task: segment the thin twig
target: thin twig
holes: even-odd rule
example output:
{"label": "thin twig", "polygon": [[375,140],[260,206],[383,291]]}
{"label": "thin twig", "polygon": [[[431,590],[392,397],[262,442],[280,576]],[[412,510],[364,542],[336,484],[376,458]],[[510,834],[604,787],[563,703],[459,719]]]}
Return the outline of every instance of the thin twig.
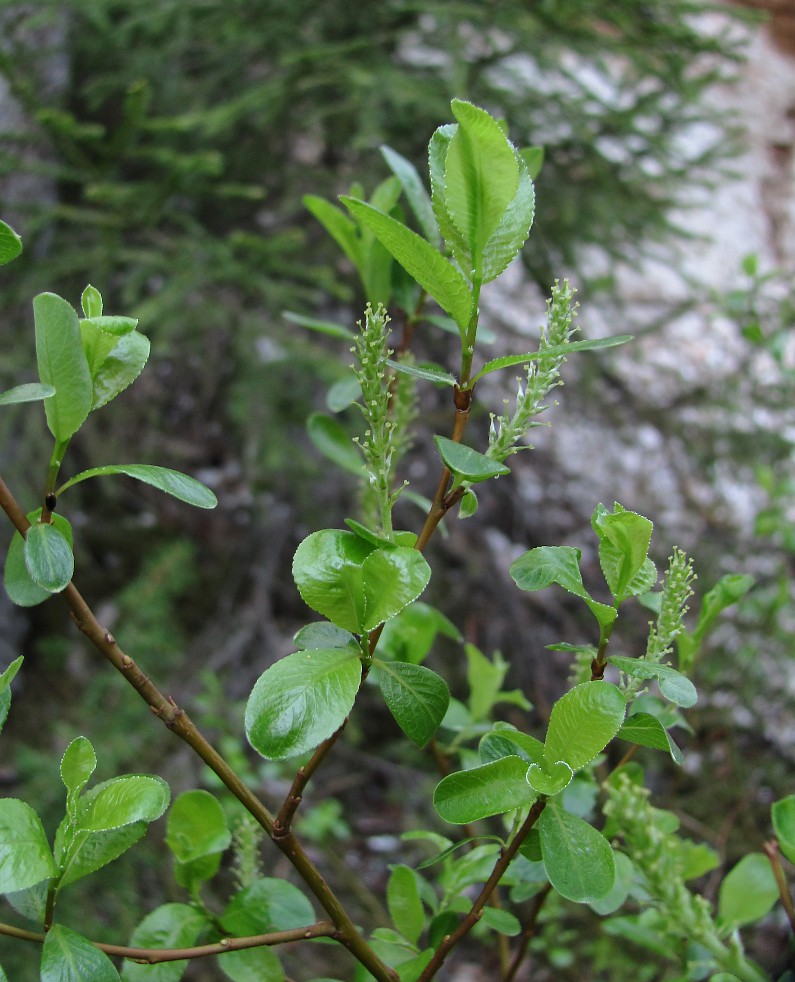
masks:
{"label": "thin twig", "polygon": [[770,863],[778,887],[781,900],[789,922],[791,930],[795,936],[795,909],[780,860],[780,848],[777,840],[773,839],[764,843],[763,849]]}
{"label": "thin twig", "polygon": [[534,897],[528,920],[524,927],[512,962],[508,972],[504,975],[503,982],[513,982],[517,973],[527,954],[529,944],[536,932],[538,917],[544,904],[552,889],[551,883],[547,883]]}

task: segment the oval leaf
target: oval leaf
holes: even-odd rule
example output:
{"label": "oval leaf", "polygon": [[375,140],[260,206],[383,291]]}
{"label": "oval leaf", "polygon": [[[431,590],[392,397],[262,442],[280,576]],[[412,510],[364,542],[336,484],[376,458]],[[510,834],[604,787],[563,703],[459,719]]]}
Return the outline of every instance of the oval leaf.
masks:
{"label": "oval leaf", "polygon": [[139,480],[160,490],[184,502],[203,509],[211,509],[217,505],[217,498],[212,491],[196,479],[177,471],[155,465],[133,464],[103,466],[84,471],[73,477],[58,489],[58,496],[68,488],[80,482],[93,477],[120,474]]}
{"label": "oval leaf", "polygon": [[298,887],[284,880],[266,877],[257,879],[232,897],[221,918],[223,930],[234,936],[244,936],[291,929],[311,924],[316,919],[311,903]]}
{"label": "oval leaf", "polygon": [[138,319],[122,316],[100,316],[88,317],[80,320],[80,325],[89,324],[107,334],[117,337],[121,337],[134,331],[138,323]]}
{"label": "oval leaf", "polygon": [[607,660],[625,674],[642,679],[656,679],[661,693],[668,700],[678,706],[685,708],[692,707],[697,701],[697,691],[690,679],[669,666],[648,662],[642,659],[619,656],[612,656]]}
{"label": "oval leaf", "polygon": [[365,472],[362,458],[352,439],[338,421],[321,413],[314,413],[307,419],[307,431],[310,439],[316,448],[328,459],[347,472],[361,478]]}
{"label": "oval leaf", "polygon": [[93,746],[85,736],[79,736],[70,743],[63,755],[60,768],[61,778],[67,790],[70,799],[77,796],[91,777],[97,765],[97,758]]}
{"label": "oval leaf", "polygon": [[404,865],[398,865],[393,868],[387,886],[387,901],[389,912],[396,929],[412,944],[417,943],[425,925],[425,917],[417,883],[417,875],[414,870]]}
{"label": "oval leaf", "polygon": [[292,572],[299,593],[306,604],[342,629],[358,633],[364,620],[365,601],[362,580],[362,564],[375,548],[353,533],[339,530],[321,530],[311,534],[299,544],[293,559]]}
{"label": "oval leaf", "polygon": [[110,982],[119,982],[120,977],[113,964],[107,956],[89,940],[61,924],[55,924],[46,935],[42,950],[40,982]]}
{"label": "oval leaf", "polygon": [[557,701],[552,709],[545,742],[545,759],[550,766],[561,760],[575,771],[583,767],[599,754],[618,731],[624,718],[626,706],[623,696],[615,685],[604,681],[585,682],[573,688]]}
{"label": "oval leaf", "polygon": [[87,832],[98,832],[116,829],[139,821],[152,822],[161,816],[167,808],[170,796],[168,785],[161,778],[151,775],[134,775],[115,778],[94,787],[83,796],[77,822],[78,829]]}
{"label": "oval leaf", "polygon": [[65,536],[52,524],[38,523],[31,526],[27,532],[24,545],[24,556],[25,566],[33,582],[49,593],[61,592],[71,581],[74,571],[74,559],[71,547]]}
{"label": "oval leaf", "polygon": [[538,823],[542,856],[551,884],[563,897],[577,903],[590,903],[606,896],[613,886],[615,878],[615,863],[612,849],[604,836],[585,821],[550,802],[541,814]]}
{"label": "oval leaf", "polygon": [[[208,921],[202,912],[186,904],[170,903],[157,908],[145,917],[135,929],[130,939],[130,945],[136,947],[162,949],[190,947],[195,944],[202,930],[206,929]],[[124,961],[121,978],[127,982],[179,982],[188,964],[187,959],[153,966]]]}
{"label": "oval leaf", "polygon": [[435,733],[447,711],[450,695],[447,685],[439,675],[420,665],[401,662],[386,662],[378,661],[374,668],[375,677],[390,711],[406,735],[419,747],[424,747]]}
{"label": "oval leaf", "polygon": [[215,797],[205,790],[199,789],[184,792],[174,802],[169,813],[167,825],[166,843],[178,861],[184,863],[209,855],[223,852],[231,843],[231,834],[224,810]]}
{"label": "oval leaf", "polygon": [[540,763],[532,763],[527,771],[526,778],[531,787],[540,794],[551,797],[560,793],[570,784],[573,777],[572,768],[564,761],[558,761],[551,764],[544,761]]}
{"label": "oval leaf", "polygon": [[48,427],[58,443],[66,441],[79,429],[90,411],[93,397],[93,389],[88,363],[83,348],[77,315],[72,306],[56,294],[47,293],[37,296],[33,301],[37,359],[40,383],[55,388],[55,395],[45,400],[45,410]]}
{"label": "oval leaf", "polygon": [[[103,867],[121,856],[145,835],[148,824],[142,820],[123,827],[101,832],[79,832],[72,837],[67,852],[57,857],[62,871],[58,883],[58,891]],[[59,843],[56,836],[56,849]]]}
{"label": "oval leaf", "polygon": [[361,663],[357,654],[343,649],[310,649],[287,656],[265,671],[254,686],[246,707],[245,726],[249,743],[263,756],[269,759],[285,759],[312,749],[336,731],[344,722],[353,705],[361,680]]}
{"label": "oval leaf", "polygon": [[530,550],[514,561],[509,570],[511,576],[520,589],[532,592],[540,590],[556,583],[572,594],[584,598],[589,597],[584,587],[579,566],[581,551],[573,547],[565,546],[542,546]]}
{"label": "oval leaf", "polygon": [[8,225],[4,222],[0,221],[0,265],[6,264],[18,256],[22,250],[22,244],[21,239],[17,233]]}
{"label": "oval leaf", "polygon": [[0,894],[24,890],[46,879],[56,876],[58,872],[47,837],[39,817],[29,805],[16,799],[0,799]]}
{"label": "oval leaf", "polygon": [[50,385],[44,385],[37,383],[24,383],[0,393],[0,405],[9,405],[41,400],[52,397],[55,393],[54,387]]}
{"label": "oval leaf", "polygon": [[791,795],[774,803],[771,808],[772,824],[782,852],[790,862],[795,862],[795,795]]}
{"label": "oval leaf", "polygon": [[396,615],[405,607],[419,597],[427,585],[431,574],[429,565],[422,554],[414,548],[397,547],[389,549],[378,549],[367,556],[362,565],[362,579],[365,603],[365,616],[361,627],[365,631],[370,631]]}
{"label": "oval leaf", "polygon": [[469,482],[476,483],[510,473],[510,468],[466,446],[437,434],[434,439],[442,459],[451,472]]}
{"label": "oval leaf", "polygon": [[668,752],[676,763],[681,766],[683,759],[683,754],[667,730],[657,718],[647,713],[639,712],[628,717],[619,730],[617,736],[621,739],[643,746],[661,750]]}
{"label": "oval leaf", "polygon": [[93,393],[92,410],[100,408],[108,403],[133,383],[141,373],[149,358],[150,344],[148,338],[135,331],[120,338],[92,372]]}
{"label": "oval leaf", "polygon": [[439,815],[445,820],[454,824],[465,824],[494,815],[501,814],[531,805],[538,796],[526,781],[527,763],[518,756],[508,756],[468,770],[450,774],[441,781],[434,792],[434,804]]}
{"label": "oval leaf", "polygon": [[733,868],[722,881],[719,893],[718,915],[722,923],[727,927],[735,928],[758,920],[765,916],[772,908],[779,896],[779,890],[770,863],[763,853],[752,853],[743,857]]}
{"label": "oval leaf", "polygon": [[[15,532],[9,545],[4,572],[4,583],[9,596],[13,603],[24,607],[37,605],[53,595],[37,584],[30,576],[25,561],[25,540],[19,532]],[[63,536],[71,546],[73,539],[71,525],[64,517],[57,514],[52,516],[52,524]],[[30,523],[37,523],[41,513],[39,509],[26,515]]]}

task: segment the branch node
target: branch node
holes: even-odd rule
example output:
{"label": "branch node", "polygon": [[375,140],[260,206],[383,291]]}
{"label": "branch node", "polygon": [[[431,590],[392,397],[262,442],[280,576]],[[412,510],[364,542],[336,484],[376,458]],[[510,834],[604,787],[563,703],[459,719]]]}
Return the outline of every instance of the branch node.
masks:
{"label": "branch node", "polygon": [[134,660],[127,654],[123,655],[121,660],[121,664],[124,669],[131,669],[134,665]]}
{"label": "branch node", "polygon": [[116,641],[115,637],[107,630],[104,635],[104,640],[106,644],[111,645],[115,645]]}

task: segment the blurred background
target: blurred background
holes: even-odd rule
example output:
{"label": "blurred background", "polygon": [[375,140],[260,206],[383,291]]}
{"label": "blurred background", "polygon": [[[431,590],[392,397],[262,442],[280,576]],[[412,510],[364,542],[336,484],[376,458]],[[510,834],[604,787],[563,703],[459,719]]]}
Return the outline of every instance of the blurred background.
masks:
{"label": "blurred background", "polygon": [[[513,458],[513,476],[487,490],[472,521],[454,521],[428,554],[435,574],[428,596],[483,652],[501,651],[535,710],[517,720],[540,726],[565,682],[568,660],[546,644],[592,642],[589,618],[563,596],[518,594],[506,573],[513,558],[537,544],[576,544],[596,584],[599,566],[589,517],[598,502],[618,502],[656,522],[652,551],[660,566],[676,544],[695,558],[700,595],[724,573],[752,573],[756,585],[724,620],[695,668],[701,699],[690,713],[684,769],[647,754],[658,803],[679,813],[686,832],[718,849],[726,868],[769,836],[769,803],[791,792],[795,746],[792,412],[795,236],[795,10],[788,2],[733,6],[690,0],[382,1],[343,5],[291,0],[41,0],[0,3],[0,215],[24,237],[24,256],[0,271],[2,334],[0,389],[34,378],[31,298],[48,289],[76,304],[88,281],[102,292],[107,312],[136,316],[154,350],[141,380],[80,432],[70,449],[69,472],[113,461],[156,463],[187,471],[214,487],[221,505],[201,514],[124,480],[82,483],[71,493],[80,586],[105,626],[274,801],[288,771],[259,761],[241,747],[243,706],[255,678],[291,648],[291,636],[308,618],[289,577],[291,556],[303,535],[355,513],[355,481],[325,461],[306,436],[305,423],[349,361],[345,344],[307,332],[282,316],[285,309],[353,326],[366,302],[350,266],[301,202],[304,194],[333,198],[360,181],[367,194],[389,173],[377,149],[385,142],[425,171],[431,131],[450,120],[450,98],[466,98],[505,118],[515,144],[544,146],[535,226],[521,258],[483,298],[483,322],[494,332],[494,353],[532,348],[551,282],[567,275],[579,290],[582,335],[635,334],[631,346],[570,359],[563,387],[532,452]],[[0,756],[2,792],[31,801],[57,823],[62,794],[54,762],[79,732],[98,748],[101,778],[131,770],[161,773],[177,791],[212,782],[73,630],[57,600],[23,612],[1,597],[0,668],[25,653]],[[364,708],[310,796],[303,830],[366,921],[378,923],[386,865],[400,854],[399,831],[439,822],[427,812],[434,768],[419,754],[406,753],[385,710],[365,695]],[[558,908],[532,967],[532,979],[675,979],[665,961],[602,936],[595,916]],[[160,847],[152,840],[71,901],[80,931],[124,943],[141,914],[166,899]],[[24,508],[36,508],[50,451],[41,409],[17,405],[0,414],[0,468]],[[417,492],[432,495],[436,467],[425,456],[432,433],[448,431],[448,408],[432,390],[421,401],[423,436],[405,471]],[[783,968],[786,928],[774,915],[749,940],[752,953],[772,971]],[[471,424],[471,444],[486,443],[489,416],[514,389],[493,375]],[[25,952],[0,940],[0,961],[14,981],[37,977]],[[451,643],[432,656],[464,692],[461,650]],[[419,353],[455,369],[443,334],[418,337]],[[644,643],[645,615],[620,643]],[[214,980],[212,965],[193,965],[187,979]],[[398,519],[416,531],[421,515],[407,504]],[[473,954],[472,980],[491,977]],[[719,879],[702,884],[713,899]]]}

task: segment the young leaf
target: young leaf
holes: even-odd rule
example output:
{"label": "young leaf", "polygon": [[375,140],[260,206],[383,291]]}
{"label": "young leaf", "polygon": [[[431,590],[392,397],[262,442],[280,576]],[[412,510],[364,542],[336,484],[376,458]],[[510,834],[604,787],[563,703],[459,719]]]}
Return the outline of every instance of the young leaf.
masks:
{"label": "young leaf", "polygon": [[55,393],[54,387],[50,385],[44,385],[37,383],[24,383],[0,393],[0,405],[9,405],[37,401],[52,397]]}
{"label": "young leaf", "polygon": [[301,651],[280,660],[262,674],[251,692],[245,712],[245,728],[250,744],[264,757],[277,760],[292,757],[312,749],[336,731],[344,722],[352,707],[361,681],[361,663],[357,654],[346,649],[332,648]]}
{"label": "young leaf", "polygon": [[314,413],[307,419],[307,432],[314,446],[328,459],[344,470],[358,477],[362,477],[364,473],[364,464],[360,453],[349,435],[338,421],[321,413]]}
{"label": "young leaf", "polygon": [[141,821],[149,823],[160,817],[166,810],[170,796],[168,785],[161,778],[151,775],[132,775],[115,778],[92,787],[81,799],[76,827],[85,832],[100,832],[113,830]]}
{"label": "young leaf", "polygon": [[795,862],[795,795],[790,795],[772,804],[771,808],[772,824],[782,852],[790,862]]}
{"label": "young leaf", "polygon": [[484,735],[479,744],[479,754],[483,763],[513,755],[520,756],[529,763],[539,763],[543,760],[544,746],[539,740],[503,723],[500,728]]}
{"label": "young leaf", "polygon": [[61,762],[60,771],[62,781],[67,791],[67,801],[70,805],[75,801],[95,770],[97,763],[97,758],[93,746],[85,736],[79,736],[72,741],[64,752]]}
{"label": "young leaf", "polygon": [[176,798],[170,810],[167,823],[166,843],[177,860],[183,864],[205,856],[225,851],[231,844],[231,834],[224,810],[214,796],[205,790],[198,789],[185,792]]}
{"label": "young leaf", "polygon": [[92,411],[104,406],[132,384],[140,375],[148,360],[150,349],[150,341],[136,330],[118,339],[111,337],[115,344],[96,369],[92,371],[93,392]]}
{"label": "young leaf", "polygon": [[592,524],[600,539],[599,552],[600,563],[609,588],[617,604],[629,597],[650,590],[656,581],[656,570],[647,557],[653,526],[649,520],[616,504],[611,514],[601,504],[594,513]]}
{"label": "young leaf", "polygon": [[85,288],[81,296],[81,306],[85,318],[101,317],[103,312],[103,301],[100,292],[89,283]]}
{"label": "young leaf", "polygon": [[[19,606],[35,606],[53,595],[34,581],[27,569],[25,557],[25,540],[20,533],[15,532],[9,545],[4,572],[4,583],[10,599]],[[73,540],[71,526],[68,520],[57,514],[52,516],[52,524],[64,537],[71,547]],[[40,517],[41,508],[27,515],[28,521],[35,525]]]}
{"label": "young leaf", "polygon": [[[162,949],[190,947],[195,944],[200,934],[209,927],[205,914],[191,905],[176,903],[168,903],[157,908],[147,915],[133,931],[129,944],[134,947]],[[184,960],[153,965],[146,965],[128,961],[124,962],[121,975],[124,982],[179,982],[189,962]]]}
{"label": "young leaf", "polygon": [[391,368],[397,372],[415,377],[438,384],[453,386],[457,385],[455,377],[438,366],[426,363],[417,365],[400,362],[391,359],[387,359],[387,363]]}
{"label": "young leaf", "polygon": [[8,690],[13,680],[21,667],[24,660],[23,655],[16,658],[0,676],[0,693]]}
{"label": "young leaf", "polygon": [[[508,355],[493,359],[484,364],[480,371],[470,380],[473,385],[482,377],[495,371],[536,360],[543,355],[544,358],[565,356],[574,352],[606,348],[621,345],[633,339],[631,335],[617,335],[612,337],[574,341],[562,345],[546,347],[543,352],[538,351],[517,355]],[[480,339],[480,330],[477,335]]]}
{"label": "young leaf", "polygon": [[626,706],[623,696],[615,685],[604,681],[595,681],[580,684],[571,689],[554,704],[550,717],[545,743],[544,757],[549,766],[563,760],[574,771],[583,767],[599,754],[618,731],[624,718]]}
{"label": "young leaf", "polygon": [[343,203],[360,222],[372,232],[397,261],[420,285],[455,321],[461,332],[465,331],[471,315],[472,299],[465,278],[435,248],[400,222],[362,202],[352,198],[342,197]]}
{"label": "young leaf", "polygon": [[138,323],[138,319],[124,316],[115,316],[92,316],[83,318],[79,321],[81,328],[85,325],[89,325],[111,336],[118,338],[129,334],[135,330]]}
{"label": "young leaf", "polygon": [[294,636],[293,640],[296,647],[300,650],[323,648],[349,648],[359,653],[359,648],[355,638],[352,634],[339,628],[327,621],[320,621],[311,623],[300,629]]}
{"label": "young leaf", "polygon": [[45,937],[42,952],[40,976],[40,982],[111,982],[119,982],[120,977],[113,964],[107,956],[89,940],[76,932],[60,924],[54,924]]}
{"label": "young leaf", "polygon": [[414,870],[404,865],[396,865],[392,870],[387,886],[387,904],[392,921],[398,931],[412,944],[417,944],[425,925],[425,916],[417,884],[417,875]]}
{"label": "young leaf", "polygon": [[106,465],[81,472],[68,480],[57,491],[58,497],[70,487],[80,482],[93,477],[120,474],[133,478],[156,488],[188,504],[205,509],[214,508],[217,504],[217,499],[214,493],[202,483],[191,477],[174,470],[154,465],[134,464]]}
{"label": "young leaf", "polygon": [[229,951],[218,963],[225,976],[235,982],[284,982],[285,978],[284,970],[274,949],[269,947],[257,947],[253,948]]}
{"label": "young leaf", "polygon": [[441,436],[437,435],[434,439],[442,459],[451,472],[460,478],[469,482],[476,483],[510,473],[510,468],[466,446]]}
{"label": "young leaf", "polygon": [[406,735],[419,747],[424,747],[435,733],[446,713],[450,698],[448,687],[441,677],[423,666],[401,662],[385,662],[378,660],[375,665],[375,677],[390,711]]}
{"label": "young leaf", "polygon": [[510,937],[513,937],[521,933],[522,925],[516,916],[505,910],[494,907],[488,906],[482,910],[481,922],[485,924],[493,930]]}
{"label": "young leaf", "polygon": [[476,278],[482,278],[483,250],[516,194],[519,181],[519,167],[516,154],[497,121],[484,110],[457,99],[452,101],[452,110],[459,124],[449,144],[445,160],[444,186],[446,210],[467,244]]}
{"label": "young leaf", "polygon": [[589,596],[584,587],[579,566],[581,551],[573,547],[565,546],[542,546],[530,550],[514,561],[509,571],[516,584],[520,589],[532,592],[540,590],[556,583],[572,594],[584,598]]}
{"label": "young leaf", "polygon": [[22,251],[22,243],[18,234],[8,225],[4,222],[0,221],[0,265],[3,265],[15,259]]}
{"label": "young leaf", "polygon": [[551,797],[560,793],[571,783],[573,776],[572,768],[564,761],[560,760],[554,763],[543,760],[538,763],[531,763],[527,771],[526,778],[531,787],[540,794]]}
{"label": "young leaf", "polygon": [[46,293],[38,296],[33,301],[37,359],[40,383],[55,388],[55,395],[45,400],[45,411],[49,429],[59,444],[66,441],[79,429],[91,409],[93,390],[88,363],[83,348],[77,315],[71,305],[55,294]]}
{"label": "young leaf", "polygon": [[543,146],[528,146],[530,147],[521,148],[519,152],[522,159],[527,167],[531,179],[535,181],[541,171],[544,159],[545,151]]}
{"label": "young leaf", "polygon": [[289,311],[282,311],[282,315],[284,319],[313,331],[349,342],[355,341],[355,334],[350,330],[334,322],[322,320]]}
{"label": "young leaf", "polygon": [[639,712],[628,717],[617,733],[618,738],[625,740],[638,745],[661,750],[669,753],[674,761],[680,766],[683,762],[683,754],[667,730],[657,718],[647,713]]}
{"label": "young leaf", "polygon": [[378,653],[381,658],[416,664],[422,663],[431,649],[438,633],[460,643],[462,637],[455,625],[436,608],[417,600],[405,608],[395,617],[386,622],[379,642]]}
{"label": "young leaf", "polygon": [[484,248],[482,268],[482,278],[484,284],[497,278],[517,255],[527,239],[534,219],[535,203],[535,192],[532,180],[522,159],[518,157],[519,177],[518,186],[514,197],[509,203],[496,228],[489,238]]}
{"label": "young leaf", "polygon": [[221,918],[221,924],[224,931],[236,937],[290,929],[307,925],[313,922],[315,916],[312,905],[305,895],[293,883],[280,879],[264,877],[257,879],[232,897]]}
{"label": "young leaf", "polygon": [[430,566],[419,551],[406,547],[397,547],[389,550],[379,549],[367,556],[362,565],[362,579],[364,591],[365,616],[360,630],[371,631],[389,619],[421,595],[430,579]]}
{"label": "young leaf", "polygon": [[6,798],[0,800],[0,894],[24,890],[46,879],[57,876],[58,872],[42,823],[35,811],[27,804],[16,799]]}
{"label": "young leaf", "polygon": [[753,587],[755,581],[751,575],[728,574],[723,576],[703,598],[696,627],[692,632],[682,631],[676,638],[676,647],[680,666],[685,672],[692,666],[699,648],[711,630],[721,612],[735,603]]}
{"label": "young leaf", "polygon": [[359,380],[353,372],[348,372],[346,376],[340,379],[329,388],[326,394],[326,405],[332,413],[340,413],[362,398],[361,387]]}
{"label": "young leaf", "polygon": [[68,844],[68,848],[64,848],[62,828],[56,836],[56,857],[61,869],[58,885],[59,891],[110,863],[121,856],[143,837],[147,829],[147,822],[138,821],[117,829],[100,832],[78,832],[72,835]]}
{"label": "young leaf", "polygon": [[387,164],[400,182],[404,193],[417,220],[424,237],[430,244],[439,249],[442,243],[438,225],[435,218],[430,197],[414,165],[388,146],[384,145],[379,149]]}
{"label": "young leaf", "polygon": [[361,264],[361,241],[358,236],[355,223],[336,206],[322,198],[312,195],[307,195],[302,199],[305,206],[320,223],[334,240],[355,268],[359,271]]}
{"label": "young leaf", "polygon": [[607,660],[625,674],[642,679],[656,679],[661,693],[668,700],[678,706],[685,708],[692,707],[697,701],[697,690],[691,681],[684,675],[667,665],[651,663],[641,659],[618,656],[611,656]]}
{"label": "young leaf", "polygon": [[450,774],[441,781],[434,793],[434,804],[439,815],[446,821],[456,824],[464,824],[531,805],[538,796],[526,781],[527,763],[518,756],[508,756],[471,769]]}
{"label": "young leaf", "polygon": [[763,853],[750,853],[742,858],[725,877],[720,885],[718,905],[718,917],[726,928],[734,928],[757,921],[766,915],[772,908],[779,896],[778,887],[770,863]]}
{"label": "young leaf", "polygon": [[71,581],[74,571],[74,558],[70,544],[65,536],[53,524],[35,523],[28,529],[23,547],[25,566],[34,583],[49,593],[61,592]]}
{"label": "young leaf", "polygon": [[613,851],[603,835],[582,819],[571,814],[551,800],[540,816],[538,823],[543,860],[552,886],[565,898],[577,903],[590,903],[606,896],[613,886],[615,878],[615,865]]}

